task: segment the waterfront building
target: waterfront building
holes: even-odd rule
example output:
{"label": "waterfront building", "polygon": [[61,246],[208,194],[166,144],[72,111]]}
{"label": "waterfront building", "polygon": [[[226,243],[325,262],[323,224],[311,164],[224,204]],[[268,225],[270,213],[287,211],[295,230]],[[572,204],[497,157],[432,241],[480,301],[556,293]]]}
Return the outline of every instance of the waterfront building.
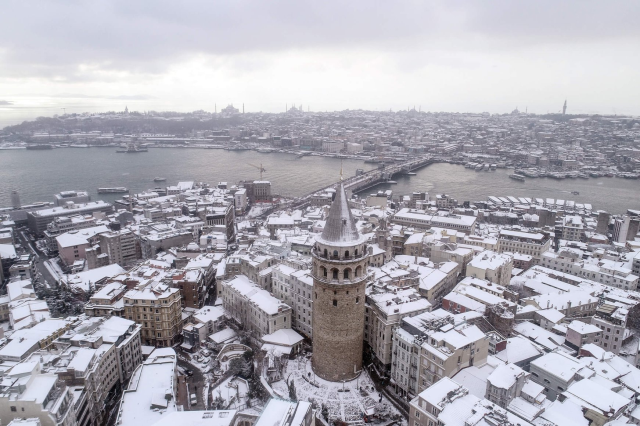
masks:
{"label": "waterfront building", "polygon": [[55,201],[57,206],[61,206],[66,205],[67,202],[72,202],[76,204],[87,203],[91,201],[91,197],[87,191],[63,191],[58,194],[54,194]]}
{"label": "waterfront building", "polygon": [[48,224],[54,221],[58,217],[82,214],[90,214],[97,212],[110,213],[113,209],[111,204],[100,200],[95,202],[91,202],[84,204],[76,204],[72,202],[68,202],[63,206],[31,211],[27,212],[27,223],[30,231],[37,236],[43,236]]}

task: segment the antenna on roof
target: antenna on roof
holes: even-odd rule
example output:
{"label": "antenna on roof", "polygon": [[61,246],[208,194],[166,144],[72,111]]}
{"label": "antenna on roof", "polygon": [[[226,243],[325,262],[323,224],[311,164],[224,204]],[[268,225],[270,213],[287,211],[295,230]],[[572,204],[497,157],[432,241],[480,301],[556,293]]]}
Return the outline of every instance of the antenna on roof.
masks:
{"label": "antenna on roof", "polygon": [[343,180],[343,161],[341,160],[340,178],[341,183]]}

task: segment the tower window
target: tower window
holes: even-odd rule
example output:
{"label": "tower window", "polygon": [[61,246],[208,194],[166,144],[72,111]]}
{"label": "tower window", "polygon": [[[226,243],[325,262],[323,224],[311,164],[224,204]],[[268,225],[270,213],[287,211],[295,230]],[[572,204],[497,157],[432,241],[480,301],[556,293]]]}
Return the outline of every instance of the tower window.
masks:
{"label": "tower window", "polygon": [[350,269],[345,269],[343,275],[344,275],[344,279],[349,279],[350,277],[349,278]]}
{"label": "tower window", "polygon": [[332,270],[333,274],[333,279],[338,279],[338,269],[334,269]]}
{"label": "tower window", "polygon": [[344,252],[346,253],[344,254],[345,258],[348,258],[350,254],[348,250]]}
{"label": "tower window", "polygon": [[356,302],[354,303],[358,304],[359,302],[359,296],[356,297]]}
{"label": "tower window", "polygon": [[336,307],[337,307],[337,301],[335,298],[333,301],[333,306]]}

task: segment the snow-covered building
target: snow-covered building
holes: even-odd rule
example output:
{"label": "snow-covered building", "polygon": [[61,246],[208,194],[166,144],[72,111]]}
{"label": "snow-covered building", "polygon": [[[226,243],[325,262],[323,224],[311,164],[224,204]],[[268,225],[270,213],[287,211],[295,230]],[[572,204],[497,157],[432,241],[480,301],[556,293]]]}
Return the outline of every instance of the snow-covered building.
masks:
{"label": "snow-covered building", "polygon": [[292,307],[278,299],[243,275],[238,275],[234,279],[222,282],[222,292],[223,306],[227,315],[242,324],[248,330],[259,336],[272,333],[281,328],[291,328]]}

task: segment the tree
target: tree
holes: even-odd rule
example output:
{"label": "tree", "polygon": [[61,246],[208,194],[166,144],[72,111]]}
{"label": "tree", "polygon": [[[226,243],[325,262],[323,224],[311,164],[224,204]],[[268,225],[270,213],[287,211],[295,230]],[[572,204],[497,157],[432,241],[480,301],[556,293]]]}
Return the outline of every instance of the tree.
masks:
{"label": "tree", "polygon": [[323,403],[322,402],[321,410],[321,414],[324,420],[327,422],[329,421],[329,411],[327,406]]}
{"label": "tree", "polygon": [[289,397],[292,402],[297,402],[297,398],[294,379],[290,379],[291,375],[290,375],[286,382],[287,384],[288,389],[289,393]]}
{"label": "tree", "polygon": [[253,351],[245,351],[241,357],[232,359],[229,363],[229,370],[231,374],[242,377],[242,378],[246,379],[250,378],[253,372]]}

